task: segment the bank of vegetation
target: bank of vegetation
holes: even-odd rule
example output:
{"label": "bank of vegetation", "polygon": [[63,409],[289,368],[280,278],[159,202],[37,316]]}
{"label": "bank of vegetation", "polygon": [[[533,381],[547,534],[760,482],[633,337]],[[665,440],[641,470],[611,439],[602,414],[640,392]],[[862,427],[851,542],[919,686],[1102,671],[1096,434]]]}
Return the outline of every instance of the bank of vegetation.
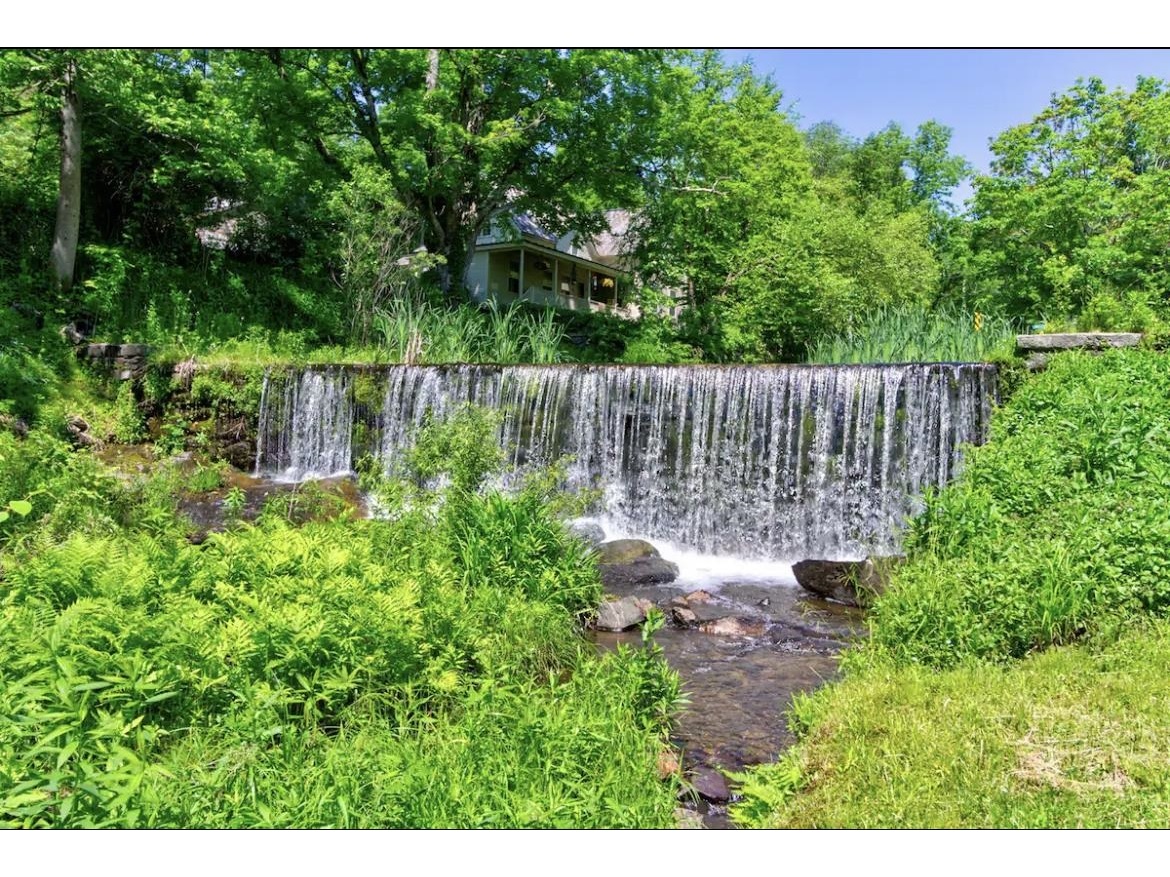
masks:
{"label": "bank of vegetation", "polygon": [[930,498],[907,541],[908,561],[870,611],[870,641],[846,656],[844,680],[798,702],[790,717],[804,739],[793,751],[748,778],[738,816],[745,824],[792,826],[1163,826],[1170,801],[1170,761],[1159,741],[1170,731],[1170,676],[1170,517],[1170,360],[1156,352],[1131,351],[1092,356],[1068,353],[1023,385],[994,418],[990,443],[969,453],[962,476]]}
{"label": "bank of vegetation", "polygon": [[[408,482],[381,484],[387,520],[315,519],[286,497],[269,505],[255,524],[238,523],[193,545],[174,506],[182,475],[169,466],[129,481],[36,429],[23,440],[0,434],[0,493],[21,498],[0,523],[0,824],[33,827],[490,827],[660,827],[672,825],[678,783],[656,771],[678,696],[678,680],[651,647],[598,656],[581,631],[602,593],[590,550],[551,516],[546,481],[508,497],[476,489],[493,458],[487,421],[476,417],[422,434]],[[418,473],[450,475],[451,486],[437,493],[420,490]]]}

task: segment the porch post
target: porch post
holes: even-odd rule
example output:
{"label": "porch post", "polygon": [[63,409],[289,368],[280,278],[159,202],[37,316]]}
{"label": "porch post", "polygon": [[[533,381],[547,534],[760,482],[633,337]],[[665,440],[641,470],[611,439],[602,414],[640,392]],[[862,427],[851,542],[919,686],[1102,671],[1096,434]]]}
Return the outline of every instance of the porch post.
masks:
{"label": "porch post", "polygon": [[519,300],[523,300],[526,291],[525,278],[525,252],[522,246],[520,250],[519,287]]}

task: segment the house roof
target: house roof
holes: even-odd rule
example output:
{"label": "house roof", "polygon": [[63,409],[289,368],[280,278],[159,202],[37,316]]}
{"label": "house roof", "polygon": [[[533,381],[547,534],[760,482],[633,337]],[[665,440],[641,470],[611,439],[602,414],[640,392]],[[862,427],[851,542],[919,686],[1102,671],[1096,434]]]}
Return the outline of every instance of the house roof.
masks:
{"label": "house roof", "polygon": [[528,214],[513,214],[510,218],[512,223],[521,234],[528,235],[555,243],[557,241],[557,237],[544,229]]}
{"label": "house roof", "polygon": [[606,212],[608,228],[585,243],[585,247],[593,260],[609,265],[618,266],[626,254],[624,248],[625,238],[629,230],[630,214],[627,210],[615,209]]}

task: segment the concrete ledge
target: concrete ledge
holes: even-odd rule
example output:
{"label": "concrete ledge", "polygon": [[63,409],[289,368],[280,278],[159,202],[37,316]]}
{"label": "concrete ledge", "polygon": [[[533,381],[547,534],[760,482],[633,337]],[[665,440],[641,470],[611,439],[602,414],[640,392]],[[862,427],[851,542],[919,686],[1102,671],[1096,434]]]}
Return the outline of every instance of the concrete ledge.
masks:
{"label": "concrete ledge", "polygon": [[1077,349],[1096,351],[1112,348],[1125,348],[1138,346],[1143,336],[1139,333],[1054,333],[1044,334],[1018,335],[1016,339],[1017,351],[1021,353],[1046,352]]}

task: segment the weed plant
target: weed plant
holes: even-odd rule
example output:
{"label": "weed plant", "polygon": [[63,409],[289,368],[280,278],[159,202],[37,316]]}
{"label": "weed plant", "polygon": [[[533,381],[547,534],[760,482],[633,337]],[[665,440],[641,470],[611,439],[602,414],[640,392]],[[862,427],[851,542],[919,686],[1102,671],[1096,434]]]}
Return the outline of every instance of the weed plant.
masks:
{"label": "weed plant", "polygon": [[563,331],[550,310],[537,312],[518,306],[500,307],[493,300],[485,309],[471,306],[447,307],[430,304],[418,298],[402,297],[391,300],[374,318],[374,327],[386,359],[392,362],[442,363],[462,362],[523,363],[549,364],[561,361]]}

